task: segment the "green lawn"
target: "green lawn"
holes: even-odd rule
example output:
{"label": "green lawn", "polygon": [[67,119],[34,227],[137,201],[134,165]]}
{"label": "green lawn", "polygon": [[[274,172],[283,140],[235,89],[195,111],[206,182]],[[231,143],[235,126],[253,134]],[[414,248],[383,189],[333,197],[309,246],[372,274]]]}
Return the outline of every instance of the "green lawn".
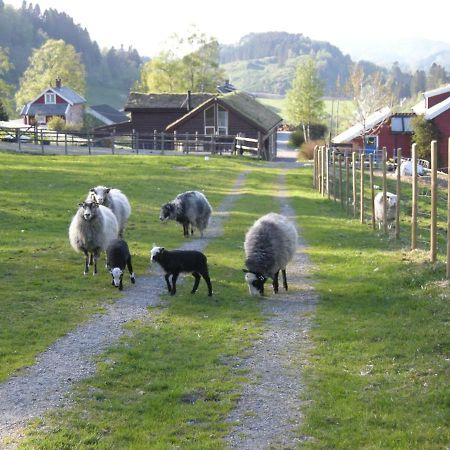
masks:
{"label": "green lawn", "polygon": [[[241,195],[225,225],[225,236],[210,242],[205,252],[210,262],[214,296],[209,299],[202,283],[196,296],[190,295],[190,279],[165,308],[151,309],[152,322],[129,324],[130,335],[98,359],[98,373],[78,386],[77,401],[71,409],[50,414],[30,428],[20,448],[59,449],[156,448],[211,449],[224,448],[223,438],[230,426],[225,419],[237,397],[239,384],[246,375],[235,368],[236,357],[244,355],[264,328],[259,301],[249,297],[242,276],[244,232],[258,216],[279,207],[273,196],[278,171],[247,160],[211,158],[207,161],[194,157],[44,157],[0,153],[2,204],[0,208],[2,279],[0,327],[0,379],[5,380],[18,368],[31,364],[35,355],[118,296],[104,270],[97,278],[83,275],[83,257],[70,248],[66,234],[71,217],[91,186],[105,183],[122,189],[129,197],[134,211],[125,234],[131,249],[138,278],[148,271],[149,250],[153,241],[172,249],[184,243],[180,227],[172,223],[164,226],[158,222],[159,205],[187,189],[202,189],[216,209],[241,171],[251,169]],[[305,400],[305,421],[297,433],[311,437],[304,444],[305,448],[428,449],[446,448],[449,444],[449,298],[443,262],[430,266],[423,251],[409,253],[406,242],[386,238],[346,216],[340,206],[320,197],[311,187],[312,175],[308,168],[288,173],[290,195],[314,269],[314,285],[320,299],[311,336],[313,344],[305,376],[306,390],[300,394]]]}

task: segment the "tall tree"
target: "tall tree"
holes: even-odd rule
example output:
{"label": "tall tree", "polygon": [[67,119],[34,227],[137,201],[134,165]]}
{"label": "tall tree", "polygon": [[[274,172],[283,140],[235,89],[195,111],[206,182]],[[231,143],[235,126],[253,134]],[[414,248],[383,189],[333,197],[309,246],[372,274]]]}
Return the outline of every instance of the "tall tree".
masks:
{"label": "tall tree", "polygon": [[[141,70],[140,81],[136,84],[136,88],[145,92],[183,92],[189,90],[197,92],[214,92],[218,84],[225,78],[223,70],[219,66],[219,45],[216,39],[201,33],[193,32],[186,39],[175,34],[172,38],[173,43],[170,50],[163,51],[155,58],[144,64]],[[184,57],[178,54],[184,50]]]}
{"label": "tall tree", "polygon": [[371,126],[368,120],[372,114],[384,107],[392,107],[393,101],[393,95],[387,84],[383,81],[383,75],[379,72],[374,72],[366,76],[362,67],[358,65],[355,65],[348,82],[347,88],[349,93],[352,97],[355,110],[354,113],[356,121],[362,125],[361,136],[364,147],[366,143],[366,136],[375,132],[382,126],[383,122],[379,122],[375,125]]}
{"label": "tall tree", "polygon": [[324,90],[323,83],[319,77],[317,71],[315,59],[311,57],[304,57],[297,66],[295,78],[292,83],[292,87],[287,93],[287,104],[286,109],[288,121],[293,124],[302,126],[305,142],[310,141],[310,126],[320,122],[322,118],[324,109],[324,103],[322,99]]}
{"label": "tall tree", "polygon": [[61,78],[63,84],[70,87],[81,95],[85,95],[86,87],[86,73],[84,65],[81,62],[80,56],[72,45],[67,44],[62,40],[49,40],[41,47],[33,51],[29,66],[24,73],[20,81],[20,87],[16,95],[16,104],[19,109],[25,104],[33,99],[44,89],[54,83],[56,78]]}
{"label": "tall tree", "polygon": [[4,121],[8,120],[8,116],[13,113],[13,104],[12,100],[13,86],[5,81],[5,76],[13,67],[8,58],[8,54],[5,50],[0,47],[0,113],[0,120]]}

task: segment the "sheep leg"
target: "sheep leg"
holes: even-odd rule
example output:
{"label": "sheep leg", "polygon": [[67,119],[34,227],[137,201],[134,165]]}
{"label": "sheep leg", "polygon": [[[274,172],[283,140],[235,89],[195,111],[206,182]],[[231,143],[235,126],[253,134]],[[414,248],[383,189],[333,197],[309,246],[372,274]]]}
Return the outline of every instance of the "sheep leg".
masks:
{"label": "sheep leg", "polygon": [[188,237],[189,235],[189,224],[183,223],[183,233],[184,237]]}
{"label": "sheep leg", "polygon": [[135,274],[134,274],[131,262],[131,258],[129,258],[127,262],[127,267],[129,271],[130,275],[130,279],[131,283],[135,284]]}
{"label": "sheep leg", "polygon": [[84,275],[87,275],[89,271],[89,263],[90,259],[89,254],[86,250],[84,250],[85,258],[85,264]]}
{"label": "sheep leg", "polygon": [[168,291],[170,293],[172,289],[169,279],[169,278],[171,274],[167,274],[166,272],[165,276],[165,280],[167,285]]}
{"label": "sheep leg", "polygon": [[279,271],[277,271],[274,276],[272,286],[273,284],[273,289],[274,293],[278,293],[279,285]]}
{"label": "sheep leg", "polygon": [[288,286],[287,282],[286,271],[285,269],[282,269],[282,276],[283,282],[283,286],[286,291],[288,290]]}
{"label": "sheep leg", "polygon": [[176,291],[176,283],[179,273],[174,273],[172,276],[172,289],[170,293],[171,295],[175,295]]}
{"label": "sheep leg", "polygon": [[203,277],[207,285],[208,289],[208,296],[212,296],[213,291],[212,290],[212,286],[209,275],[208,271],[204,271],[206,272],[201,272],[201,274]]}
{"label": "sheep leg", "polygon": [[191,291],[192,294],[196,292],[198,288],[201,277],[200,277],[199,273],[195,272],[193,272],[192,275],[193,275],[195,279],[193,287]]}
{"label": "sheep leg", "polygon": [[97,261],[100,255],[99,256],[98,252],[96,252],[93,254],[94,268],[93,275],[97,275]]}

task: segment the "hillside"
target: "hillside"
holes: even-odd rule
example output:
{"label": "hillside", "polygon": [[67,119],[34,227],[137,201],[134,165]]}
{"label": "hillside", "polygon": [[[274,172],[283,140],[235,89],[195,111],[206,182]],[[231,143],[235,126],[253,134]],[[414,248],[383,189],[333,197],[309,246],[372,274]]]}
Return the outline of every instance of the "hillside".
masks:
{"label": "hillside", "polygon": [[284,94],[290,87],[295,72],[295,68],[301,58],[307,55],[316,55],[319,73],[325,84],[325,91],[327,95],[334,94],[338,77],[342,85],[347,80],[352,62],[350,57],[342,53],[338,48],[327,42],[315,41],[300,34],[292,34],[284,32],[268,32],[266,33],[252,33],[245,36],[235,45],[222,46],[220,58],[222,66],[234,84],[240,88],[250,91]]}

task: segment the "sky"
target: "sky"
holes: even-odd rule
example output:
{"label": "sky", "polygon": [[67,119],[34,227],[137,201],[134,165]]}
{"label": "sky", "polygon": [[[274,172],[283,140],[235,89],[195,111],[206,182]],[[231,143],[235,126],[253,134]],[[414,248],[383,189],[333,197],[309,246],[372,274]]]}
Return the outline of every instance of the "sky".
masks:
{"label": "sky", "polygon": [[[31,3],[38,3],[42,11],[51,8],[66,12],[79,24],[87,28],[92,39],[97,41],[100,47],[134,46],[142,56],[155,56],[166,46],[171,34],[186,35],[193,25],[201,32],[218,39],[221,44],[236,44],[242,36],[251,32],[280,31],[302,34],[315,40],[324,40],[341,47],[351,40],[381,42],[391,41],[394,46],[397,39],[422,38],[450,43],[450,29],[449,24],[450,0],[434,0],[432,8],[427,10],[428,3],[393,0],[375,0],[371,2],[362,0],[308,0],[260,1],[230,0],[221,2],[210,0],[168,0],[164,1],[146,0],[39,0]],[[5,4],[20,7],[23,0],[4,0]]]}

